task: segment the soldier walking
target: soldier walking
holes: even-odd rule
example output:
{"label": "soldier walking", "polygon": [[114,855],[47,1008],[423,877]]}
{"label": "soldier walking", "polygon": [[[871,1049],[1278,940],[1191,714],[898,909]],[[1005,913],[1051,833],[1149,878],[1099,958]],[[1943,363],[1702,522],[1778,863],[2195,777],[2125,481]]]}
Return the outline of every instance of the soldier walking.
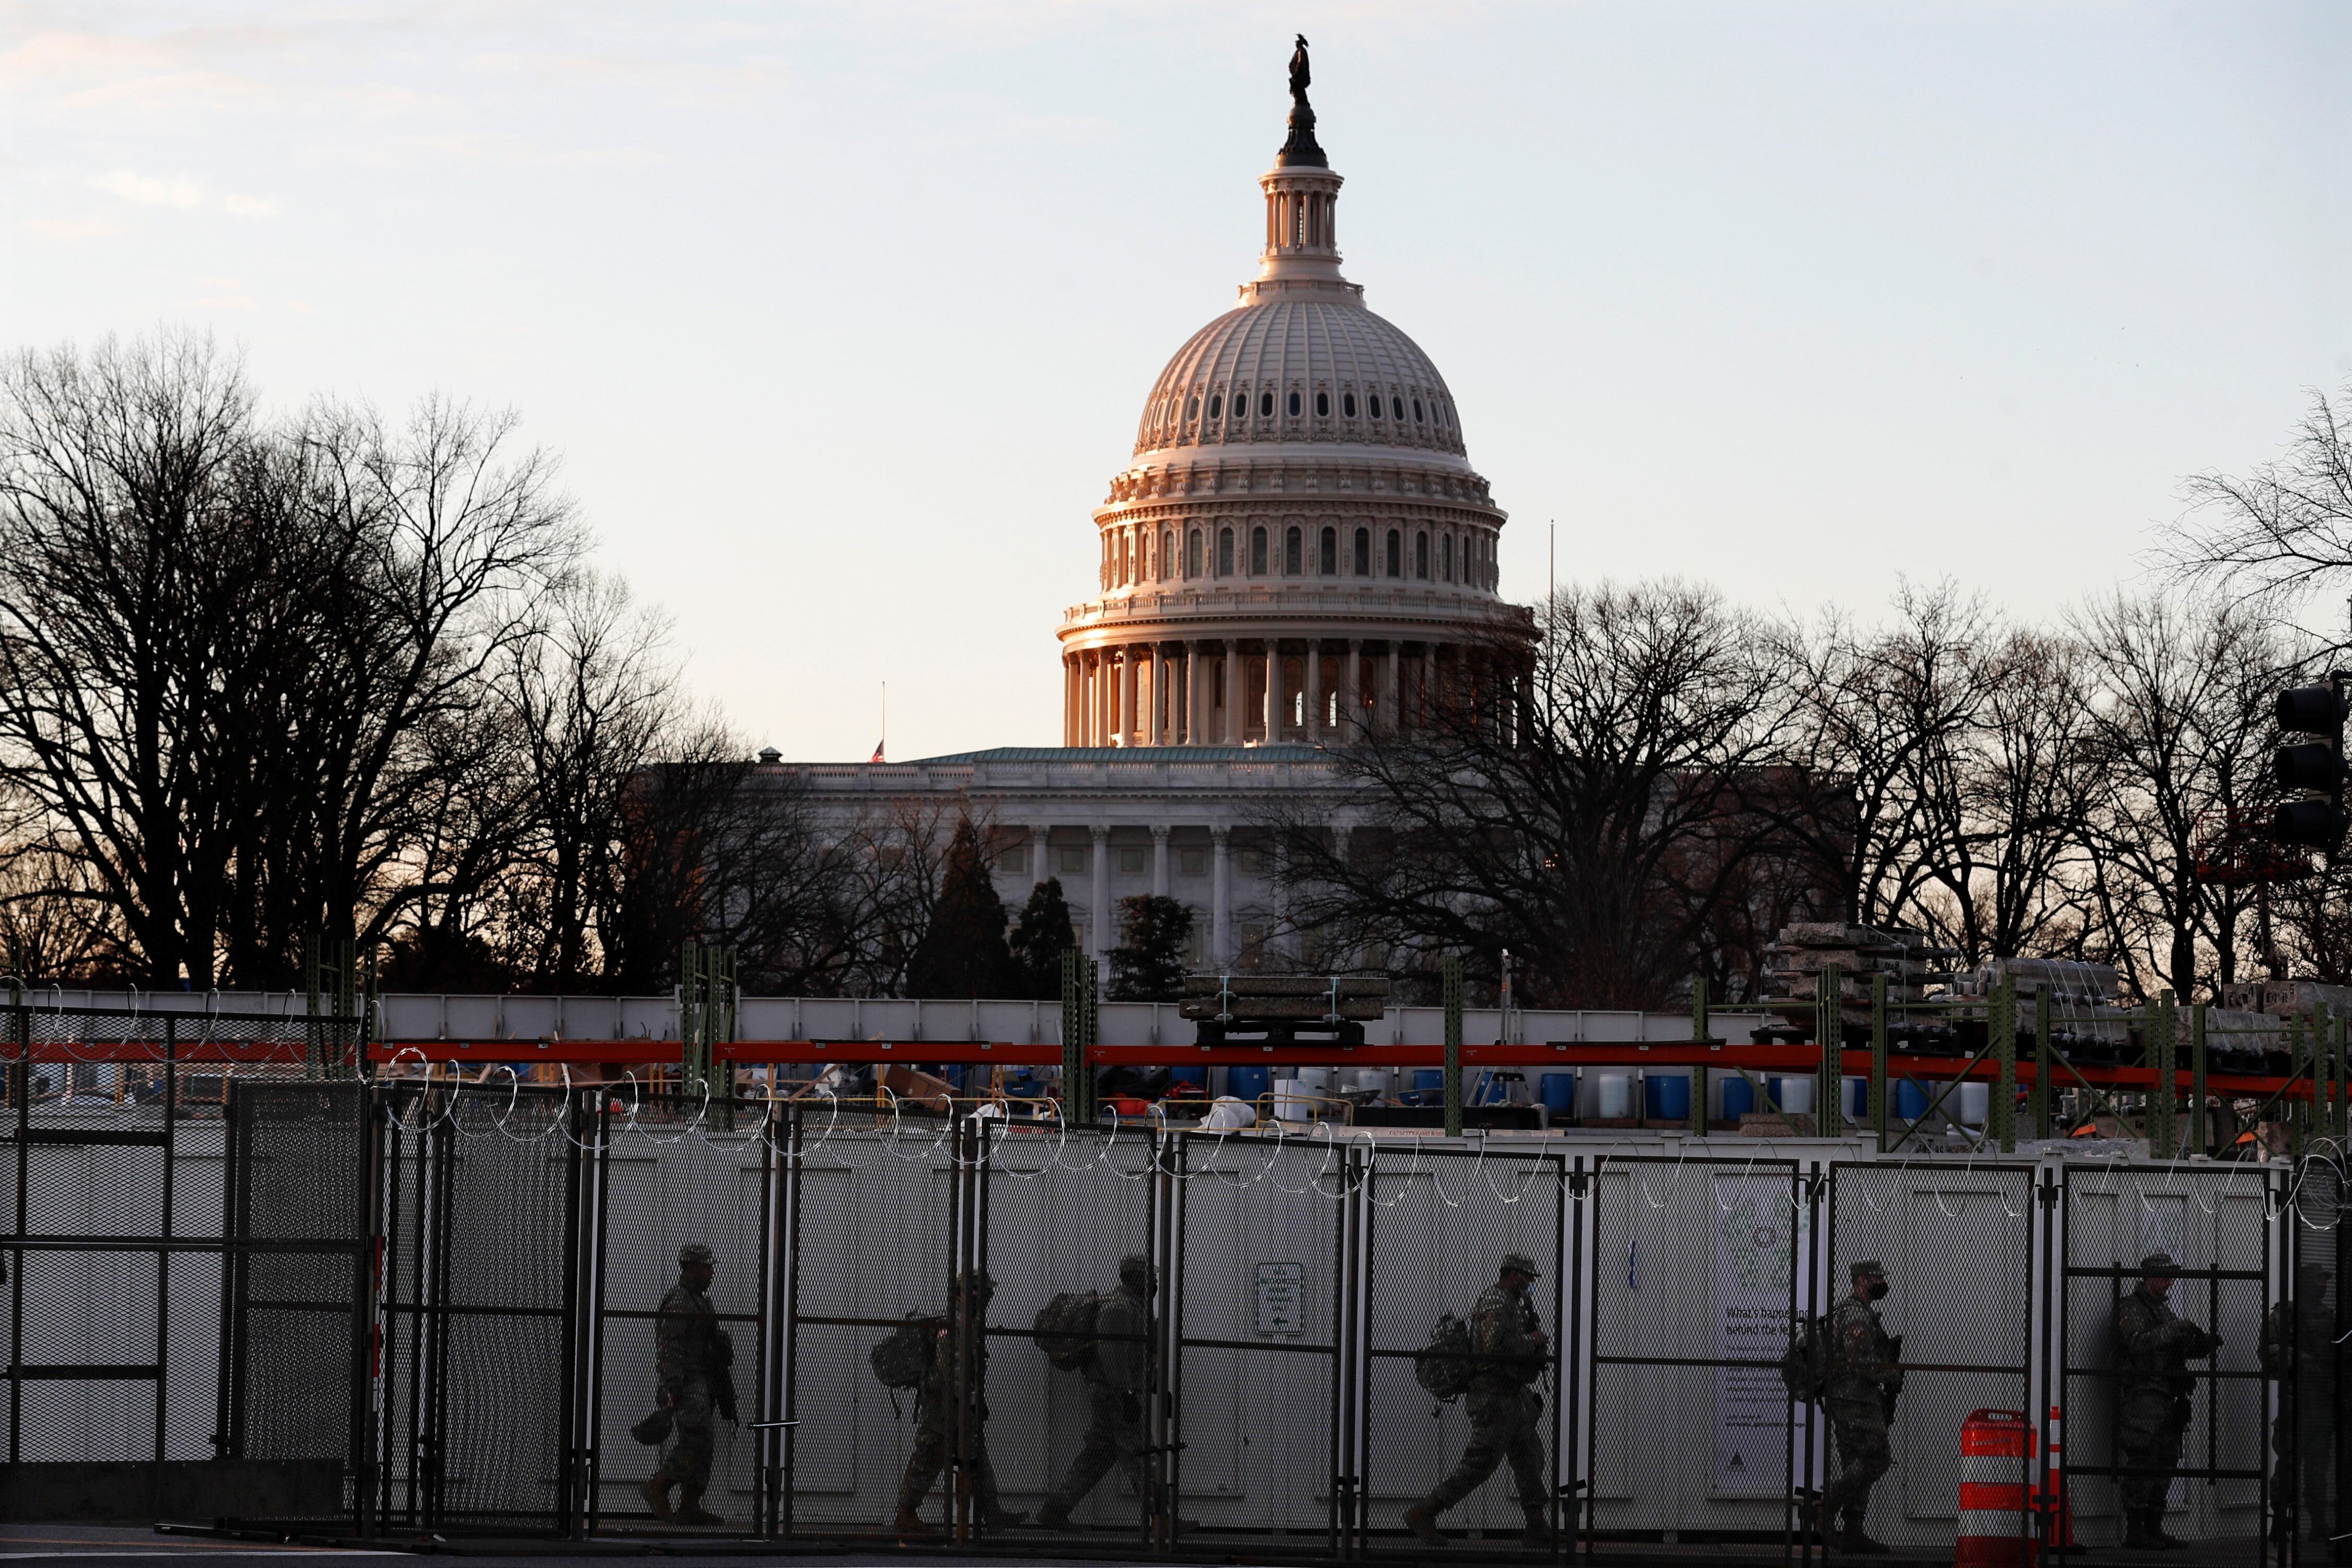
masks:
{"label": "soldier walking", "polygon": [[[967,1414],[966,1465],[982,1526],[998,1530],[1019,1524],[1027,1515],[1003,1508],[997,1479],[985,1443],[984,1426],[989,1415],[984,1390],[987,1349],[985,1334],[987,1307],[993,1292],[992,1278],[984,1273],[957,1276],[947,1316],[933,1321],[927,1372],[918,1393],[915,1440],[904,1471],[893,1530],[901,1536],[926,1536],[937,1533],[917,1512],[939,1477],[956,1455],[959,1401]],[[968,1381],[958,1377],[968,1338],[971,1362]]]}
{"label": "soldier walking", "polygon": [[1531,1258],[1514,1251],[1499,1259],[1497,1282],[1483,1290],[1473,1308],[1469,1326],[1474,1368],[1465,1400],[1473,1432],[1458,1464],[1427,1496],[1404,1510],[1403,1521],[1424,1544],[1443,1547],[1446,1540],[1435,1527],[1435,1519],[1485,1482],[1503,1461],[1508,1460],[1526,1523],[1522,1544],[1541,1549],[1553,1545],[1545,1450],[1538,1424],[1543,1402],[1529,1385],[1541,1377],[1548,1363],[1548,1337],[1528,1292],[1539,1272]]}
{"label": "soldier walking", "polygon": [[2208,1356],[2222,1343],[2221,1337],[2175,1315],[2167,1300],[2180,1269],[2169,1255],[2159,1251],[2141,1259],[2139,1286],[2118,1300],[2113,1316],[2117,1391],[2117,1436],[2124,1473],[2121,1483],[2127,1549],[2170,1549],[2185,1545],[2162,1529],[2162,1520],[2179,1458],[2182,1437],[2190,1421],[2195,1377],[2186,1371],[2185,1362]]}
{"label": "soldier walking", "polygon": [[1088,1400],[1089,1422],[1080,1448],[1061,1481],[1038,1511],[1038,1525],[1054,1531],[1070,1528],[1070,1513],[1114,1467],[1127,1471],[1142,1507],[1150,1512],[1155,1494],[1142,1423],[1150,1362],[1148,1334],[1156,1279],[1148,1259],[1139,1255],[1128,1255],[1118,1262],[1119,1287],[1099,1299],[1095,1331],[1099,1336],[1081,1368]]}
{"label": "soldier walking", "polygon": [[2275,1534],[2281,1541],[2293,1539],[2298,1525],[2298,1508],[2309,1516],[2313,1536],[2325,1539],[2336,1404],[2337,1352],[2335,1316],[2326,1299],[2330,1276],[2321,1265],[2309,1261],[2297,1267],[2295,1294],[2276,1305],[2265,1317],[2260,1342],[2260,1362],[2265,1375],[2281,1383],[2279,1406],[2272,1432],[2275,1462],[2272,1491]]}
{"label": "soldier walking", "polygon": [[[732,1342],[719,1324],[709,1292],[715,1274],[715,1255],[707,1245],[690,1242],[678,1250],[679,1279],[662,1296],[656,1321],[656,1351],[658,1398],[673,1413],[675,1446],[641,1489],[656,1518],[690,1525],[716,1525],[725,1521],[702,1507],[713,1453],[714,1414],[736,1420],[731,1376]],[[674,1512],[667,1495],[672,1485],[678,1487],[678,1503]]]}
{"label": "soldier walking", "polygon": [[[1827,1369],[1822,1397],[1834,1434],[1840,1472],[1821,1495],[1821,1524],[1829,1544],[1852,1554],[1883,1554],[1889,1549],[1866,1534],[1865,1521],[1872,1488],[1893,1465],[1888,1425],[1904,1380],[1899,1340],[1886,1334],[1876,1303],[1889,1292],[1884,1264],[1874,1259],[1854,1262],[1850,1268],[1851,1292],[1831,1311],[1825,1326]],[[1842,1517],[1843,1532],[1831,1533]]]}

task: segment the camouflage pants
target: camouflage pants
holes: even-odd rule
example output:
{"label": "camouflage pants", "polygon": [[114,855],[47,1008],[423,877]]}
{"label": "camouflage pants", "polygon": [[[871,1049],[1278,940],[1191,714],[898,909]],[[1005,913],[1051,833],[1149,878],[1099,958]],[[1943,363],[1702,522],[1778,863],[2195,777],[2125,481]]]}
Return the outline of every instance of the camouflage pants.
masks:
{"label": "camouflage pants", "polygon": [[1143,1450],[1147,1445],[1140,1423],[1127,1418],[1127,1401],[1130,1396],[1115,1388],[1090,1383],[1087,1386],[1090,1419],[1082,1444],[1066,1474],[1046,1500],[1045,1509],[1055,1513],[1068,1513],[1114,1467],[1127,1469],[1139,1500],[1149,1500],[1151,1494],[1149,1468]]}
{"label": "camouflage pants", "polygon": [[2273,1447],[2276,1461],[2273,1471],[2272,1496],[2273,1507],[2283,1515],[2292,1514],[2300,1502],[2315,1515],[2322,1515],[2332,1487],[2334,1438],[2332,1395],[2315,1393],[2304,1395],[2317,1406],[2310,1412],[2283,1411],[2273,1423]]}
{"label": "camouflage pants", "polygon": [[2120,1488],[2125,1513],[2162,1513],[2170,1491],[2190,1413],[2189,1401],[2161,1391],[2135,1391],[2123,1395],[2118,1416],[2117,1437],[2120,1465],[2126,1469]]}
{"label": "camouflage pants", "polygon": [[1544,1447],[1538,1427],[1540,1401],[1531,1390],[1517,1388],[1471,1391],[1464,1400],[1473,1431],[1459,1463],[1429,1495],[1439,1510],[1451,1508],[1485,1482],[1503,1461],[1508,1460],[1522,1509],[1531,1510],[1547,1509],[1549,1500]]}
{"label": "camouflage pants", "polygon": [[1876,1400],[1854,1401],[1837,1399],[1824,1402],[1832,1426],[1839,1466],[1837,1476],[1822,1491],[1823,1513],[1833,1519],[1842,1517],[1859,1527],[1866,1514],[1872,1488],[1892,1468],[1893,1458],[1884,1405]]}
{"label": "camouflage pants", "polygon": [[[948,1467],[955,1454],[955,1436],[945,1422],[934,1422],[927,1418],[919,1420],[899,1492],[898,1503],[901,1512],[914,1512],[929,1495],[940,1472]],[[971,1438],[971,1470],[973,1496],[982,1512],[992,1514],[1002,1510],[998,1484],[982,1434],[975,1432]]]}
{"label": "camouflage pants", "polygon": [[655,1479],[673,1480],[688,1487],[703,1488],[708,1486],[714,1446],[714,1405],[709,1382],[700,1375],[690,1375],[678,1384],[673,1393],[674,1446],[663,1460]]}

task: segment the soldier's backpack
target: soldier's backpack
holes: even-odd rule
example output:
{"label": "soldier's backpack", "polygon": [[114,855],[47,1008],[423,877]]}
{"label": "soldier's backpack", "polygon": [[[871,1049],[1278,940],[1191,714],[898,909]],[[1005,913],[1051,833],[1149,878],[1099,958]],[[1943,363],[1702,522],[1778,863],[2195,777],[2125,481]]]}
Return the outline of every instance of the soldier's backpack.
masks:
{"label": "soldier's backpack", "polygon": [[869,1351],[869,1363],[876,1376],[887,1388],[897,1389],[919,1387],[925,1380],[930,1366],[931,1339],[939,1320],[910,1313],[906,1320]]}
{"label": "soldier's backpack", "polygon": [[1830,1339],[1826,1319],[1819,1315],[1802,1321],[1780,1363],[1780,1376],[1790,1398],[1802,1404],[1820,1400],[1825,1392],[1830,1372]]}
{"label": "soldier's backpack", "polygon": [[1080,1370],[1095,1358],[1097,1348],[1095,1335],[1102,1300],[1098,1291],[1056,1293],[1034,1316],[1031,1338],[1055,1368],[1066,1371]]}
{"label": "soldier's backpack", "polygon": [[1425,1346],[1413,1356],[1413,1370],[1417,1383],[1444,1404],[1461,1398],[1470,1388],[1475,1363],[1469,1324],[1450,1313],[1444,1313],[1431,1331]]}

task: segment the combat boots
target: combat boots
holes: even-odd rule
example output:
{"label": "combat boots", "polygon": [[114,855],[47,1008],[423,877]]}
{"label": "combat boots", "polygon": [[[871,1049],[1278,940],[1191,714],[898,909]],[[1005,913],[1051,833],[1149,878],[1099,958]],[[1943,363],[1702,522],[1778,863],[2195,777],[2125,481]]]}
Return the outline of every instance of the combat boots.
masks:
{"label": "combat boots", "polygon": [[705,1526],[726,1523],[723,1518],[702,1508],[700,1504],[705,1489],[699,1485],[680,1484],[678,1504],[675,1516],[677,1522],[692,1526]]}
{"label": "combat boots", "polygon": [[642,1484],[640,1490],[656,1520],[669,1521],[673,1516],[667,1493],[673,1482],[666,1476],[658,1472]]}
{"label": "combat boots", "polygon": [[913,1507],[901,1507],[890,1526],[891,1531],[898,1537],[928,1538],[936,1534],[937,1531],[920,1518]]}
{"label": "combat boots", "polygon": [[1832,1542],[1837,1550],[1850,1555],[1880,1555],[1888,1553],[1889,1548],[1866,1534],[1862,1518],[1849,1515],[1843,1531],[1835,1537]]}
{"label": "combat boots", "polygon": [[991,1530],[1006,1530],[1021,1525],[1029,1518],[1025,1510],[1006,1510],[999,1503],[992,1502],[983,1507],[978,1521],[985,1528]]}
{"label": "combat boots", "polygon": [[1405,1508],[1402,1517],[1403,1523],[1424,1545],[1442,1548],[1447,1544],[1445,1537],[1436,1529],[1435,1521],[1439,1509],[1436,1500],[1425,1498]]}
{"label": "combat boots", "polygon": [[1040,1508],[1035,1522],[1038,1529],[1056,1531],[1066,1531],[1072,1528],[1071,1521],[1067,1510],[1049,1502]]}

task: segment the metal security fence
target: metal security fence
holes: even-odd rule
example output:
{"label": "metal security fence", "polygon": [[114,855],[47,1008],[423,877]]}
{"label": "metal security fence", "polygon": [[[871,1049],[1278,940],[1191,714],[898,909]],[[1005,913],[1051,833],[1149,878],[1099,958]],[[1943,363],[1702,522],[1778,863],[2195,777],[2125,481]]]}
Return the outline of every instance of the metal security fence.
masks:
{"label": "metal security fence", "polygon": [[[20,1101],[5,1159],[12,1435],[20,1463],[131,1457],[295,1467],[325,1484],[218,1510],[250,1521],[341,1521],[366,1532],[677,1535],[832,1546],[989,1547],[1122,1557],[1629,1559],[1666,1545],[1806,1561],[1829,1553],[1815,1503],[1851,1477],[1851,1454],[1822,1405],[1790,1397],[1782,1362],[1802,1329],[1836,1307],[1860,1259],[1879,1262],[1892,1289],[1877,1307],[1906,1373],[1885,1427],[1890,1465],[1858,1517],[1872,1536],[1919,1555],[1990,1531],[2057,1558],[2124,1541],[2123,1487],[2147,1461],[2126,1409],[2114,1324],[2152,1251],[2179,1261],[2170,1306],[2221,1340],[2189,1362],[2163,1527],[2211,1562],[2332,1562],[2341,1484],[2342,1172],[2330,1146],[2293,1164],[1860,1158],[1844,1143],[1664,1158],[1553,1139],[1068,1128],[984,1108],[658,1097],[628,1087],[548,1088],[494,1074],[489,1081],[237,1081],[215,1117]],[[1471,1320],[1510,1253],[1535,1268],[1508,1402],[1434,1393],[1420,1380],[1444,1319]],[[709,1249],[710,1308],[731,1399],[667,1412],[658,1349],[683,1248]],[[2295,1481],[2296,1536],[2283,1529],[2283,1471]],[[2011,1447],[1962,1452],[1990,1423]],[[911,1342],[912,1370],[877,1352]]]}

